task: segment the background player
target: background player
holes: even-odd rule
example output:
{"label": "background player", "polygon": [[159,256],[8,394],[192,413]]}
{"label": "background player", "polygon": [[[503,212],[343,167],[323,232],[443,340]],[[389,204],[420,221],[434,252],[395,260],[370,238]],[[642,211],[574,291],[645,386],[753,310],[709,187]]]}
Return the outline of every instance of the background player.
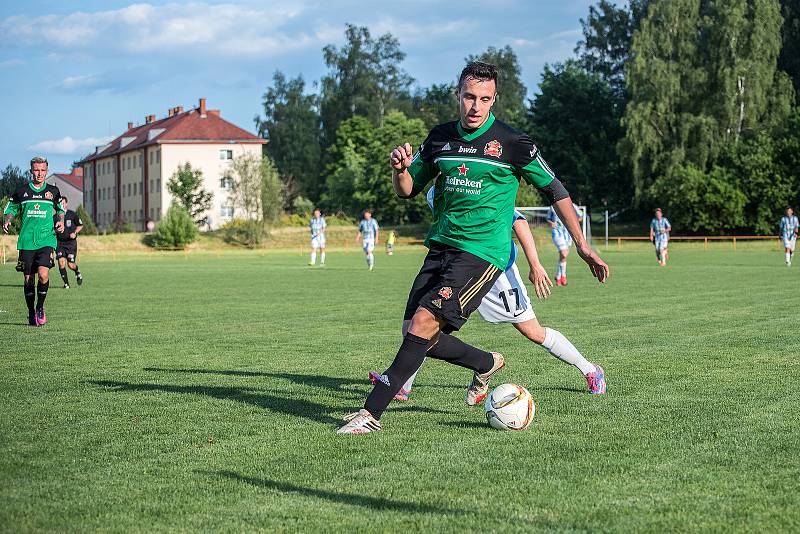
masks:
{"label": "background player", "polygon": [[[49,286],[49,270],[53,265],[51,256],[56,246],[56,231],[64,232],[64,213],[60,204],[60,193],[58,188],[45,182],[48,172],[47,158],[36,156],[31,161],[32,181],[26,184],[13,193],[4,211],[3,231],[7,233],[13,218],[18,215],[22,218],[22,224],[17,243],[19,254],[17,270],[22,272],[24,277],[24,293],[28,311],[28,321],[30,326],[41,326],[46,324],[44,305]],[[38,275],[38,288],[35,287],[37,273]]]}
{"label": "background player", "polygon": [[785,262],[787,266],[791,266],[791,261],[795,247],[797,235],[798,235],[798,219],[793,213],[793,209],[789,206],[785,212],[785,216],[781,218],[780,227],[780,231],[785,251]]}
{"label": "background player", "polygon": [[68,201],[67,197],[61,197],[61,207],[65,211],[63,232],[56,232],[57,243],[56,254],[60,274],[63,281],[65,290],[70,288],[68,279],[67,266],[76,274],[76,279],[79,286],[83,283],[83,277],[76,263],[77,253],[77,236],[83,228],[83,222],[75,211],[68,209]]}
{"label": "background player", "polygon": [[327,225],[324,217],[321,216],[321,212],[319,208],[314,210],[312,218],[310,219],[311,241],[311,246],[312,250],[309,265],[313,266],[316,263],[317,249],[320,249],[320,265],[325,266],[326,254],[325,250],[326,242],[325,232]]}
{"label": "background player", "polygon": [[668,248],[669,235],[671,230],[671,226],[668,220],[663,216],[661,208],[656,208],[655,213],[655,217],[651,220],[650,227],[650,240],[654,243],[656,256],[658,260],[659,265],[665,266],[668,259]]}
{"label": "background player", "polygon": [[[562,222],[552,207],[549,208],[547,219],[552,228],[551,236],[554,244],[558,251],[559,256],[555,278],[556,278],[556,285],[561,286],[567,286],[567,280],[566,274],[567,270],[567,259],[572,243],[572,239],[568,230]],[[583,216],[577,205],[573,204],[579,222],[583,222]]]}
{"label": "background player", "polygon": [[[588,361],[563,334],[556,330],[541,326],[535,317],[527,290],[515,262],[518,250],[512,243],[511,256],[508,265],[478,307],[478,312],[485,321],[492,323],[510,323],[523,335],[535,343],[544,347],[551,354],[563,362],[573,365],[581,371],[592,394],[603,394],[607,391],[603,368]],[[513,231],[519,241],[530,267],[529,278],[533,285],[538,298],[543,299],[550,295],[550,289],[553,285],[539,259],[535,244],[528,222],[520,212],[514,211]],[[401,401],[408,400],[417,372],[415,372],[393,399]],[[434,186],[427,193],[428,205],[433,209]],[[382,377],[372,370],[369,375],[373,384]],[[407,331],[410,321],[404,321],[403,332]],[[474,399],[479,403],[482,399]]]}
{"label": "background player", "polygon": [[395,230],[389,231],[388,237],[386,243],[386,251],[389,256],[393,255],[395,242],[396,238]]}
{"label": "background player", "polygon": [[372,218],[372,214],[370,210],[365,210],[363,214],[363,218],[359,225],[359,229],[356,238],[356,242],[361,242],[366,256],[366,259],[369,270],[372,271],[374,267],[374,250],[375,246],[378,242],[378,238],[379,228],[377,222]]}

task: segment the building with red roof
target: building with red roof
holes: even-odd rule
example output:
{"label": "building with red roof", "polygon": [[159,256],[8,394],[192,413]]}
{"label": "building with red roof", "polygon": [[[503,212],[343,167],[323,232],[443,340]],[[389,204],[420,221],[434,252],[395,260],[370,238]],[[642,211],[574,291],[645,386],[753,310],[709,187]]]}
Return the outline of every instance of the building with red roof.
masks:
{"label": "building with red roof", "polygon": [[229,194],[231,189],[230,167],[232,158],[248,153],[261,157],[263,146],[267,141],[223,119],[219,110],[206,109],[206,98],[200,98],[198,107],[187,111],[180,107],[170,108],[166,117],[159,119],[154,115],[146,116],[144,124],[137,126],[130,122],[123,133],[79,162],[84,175],[84,204],[99,228],[107,229],[116,225],[130,224],[135,230],[146,230],[149,222],[158,222],[173,201],[166,185],[172,175],[187,162],[203,173],[203,188],[213,194],[213,207],[206,212],[207,228],[215,229],[233,218],[235,213]]}
{"label": "building with red roof", "polygon": [[47,183],[58,187],[62,195],[68,198],[70,209],[76,209],[79,205],[83,204],[83,168],[79,166],[74,166],[70,174],[62,173],[55,173],[50,175],[47,179]]}

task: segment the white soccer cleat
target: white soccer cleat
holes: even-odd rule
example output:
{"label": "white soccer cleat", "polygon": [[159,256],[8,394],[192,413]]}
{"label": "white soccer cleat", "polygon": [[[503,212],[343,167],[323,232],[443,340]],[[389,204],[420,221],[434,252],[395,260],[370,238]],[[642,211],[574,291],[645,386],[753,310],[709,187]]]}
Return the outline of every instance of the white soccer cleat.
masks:
{"label": "white soccer cleat", "polygon": [[362,409],[357,412],[351,413],[343,418],[347,423],[337,430],[337,434],[361,434],[383,430],[379,421],[373,417],[371,413],[365,409]]}
{"label": "white soccer cleat", "polygon": [[505,366],[505,362],[502,354],[495,352],[491,352],[494,359],[494,365],[488,372],[481,374],[475,373],[466,393],[465,401],[468,406],[474,406],[480,404],[486,397],[488,393],[488,384],[491,376]]}

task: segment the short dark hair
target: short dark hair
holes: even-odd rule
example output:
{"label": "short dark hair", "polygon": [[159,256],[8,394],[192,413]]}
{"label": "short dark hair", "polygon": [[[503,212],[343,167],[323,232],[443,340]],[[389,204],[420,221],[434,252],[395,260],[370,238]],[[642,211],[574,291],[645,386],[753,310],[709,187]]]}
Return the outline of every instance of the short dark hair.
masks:
{"label": "short dark hair", "polygon": [[498,75],[498,69],[495,65],[479,61],[470,61],[462,71],[459,78],[458,89],[460,90],[464,81],[468,78],[483,81],[494,81],[497,85]]}
{"label": "short dark hair", "polygon": [[69,202],[69,201],[67,197],[62,195],[61,197],[61,201],[64,201]]}
{"label": "short dark hair", "polygon": [[660,207],[656,207],[658,208],[655,208],[654,212],[662,212],[662,209]]}

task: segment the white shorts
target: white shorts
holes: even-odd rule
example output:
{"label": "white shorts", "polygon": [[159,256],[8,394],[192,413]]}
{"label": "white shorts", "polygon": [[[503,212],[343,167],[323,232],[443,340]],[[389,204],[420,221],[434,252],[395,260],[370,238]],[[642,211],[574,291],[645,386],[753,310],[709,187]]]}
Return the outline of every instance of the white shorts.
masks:
{"label": "white shorts", "polygon": [[325,236],[323,235],[319,235],[311,238],[311,245],[312,249],[323,248],[325,248],[326,244]]}
{"label": "white shorts", "polygon": [[501,274],[487,295],[481,301],[478,311],[483,319],[491,323],[521,323],[535,318],[530,299],[516,264]]}
{"label": "white shorts", "polygon": [[796,241],[796,237],[794,237],[790,239],[788,239],[784,237],[783,242],[784,248],[791,249],[789,250],[794,250],[795,248]]}
{"label": "white shorts", "polygon": [[669,239],[666,237],[656,237],[654,240],[654,245],[657,250],[663,250],[667,248]]}
{"label": "white shorts", "polygon": [[375,247],[374,241],[365,241],[367,240],[363,241],[363,251],[366,253],[370,253],[374,251],[374,247]]}
{"label": "white shorts", "polygon": [[570,235],[564,236],[558,233],[552,232],[552,240],[554,244],[559,251],[569,249],[572,243],[572,239]]}

